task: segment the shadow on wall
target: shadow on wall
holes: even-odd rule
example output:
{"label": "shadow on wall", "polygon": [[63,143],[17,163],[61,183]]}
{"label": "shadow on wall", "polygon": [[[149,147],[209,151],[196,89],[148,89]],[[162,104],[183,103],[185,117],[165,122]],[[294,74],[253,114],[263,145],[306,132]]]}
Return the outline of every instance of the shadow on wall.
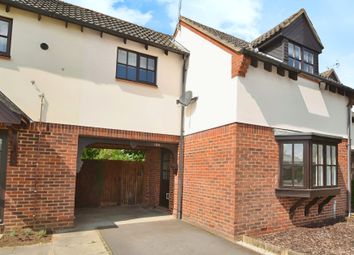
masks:
{"label": "shadow on wall", "polygon": [[[250,67],[246,78],[240,78],[238,99],[241,109],[249,109],[246,113],[238,112],[241,122],[247,122],[274,127],[293,127],[302,128],[310,131],[334,134],[346,134],[346,101],[345,97],[326,91],[320,91],[317,84],[299,77],[298,81],[294,81],[287,78],[279,76],[275,73],[271,74],[261,69],[261,66],[257,69]],[[344,123],[340,127],[338,123]],[[248,114],[252,111],[252,115]]]}

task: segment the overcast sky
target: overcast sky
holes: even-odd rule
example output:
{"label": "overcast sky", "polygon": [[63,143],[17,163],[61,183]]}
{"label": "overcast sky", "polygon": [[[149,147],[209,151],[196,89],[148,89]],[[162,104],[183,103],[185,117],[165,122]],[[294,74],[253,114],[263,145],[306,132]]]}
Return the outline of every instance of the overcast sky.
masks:
{"label": "overcast sky", "polygon": [[[182,9],[182,15],[247,40],[252,40],[260,34],[268,30],[301,8],[305,8],[317,31],[325,47],[324,51],[320,56],[320,71],[324,71],[328,68],[334,66],[338,60],[340,67],[335,69],[344,84],[354,88],[354,16],[353,12],[354,6],[354,1],[350,0],[231,0],[183,0]],[[178,14],[178,0],[67,0],[63,0],[88,8],[148,27],[161,32],[171,34],[175,26]]]}

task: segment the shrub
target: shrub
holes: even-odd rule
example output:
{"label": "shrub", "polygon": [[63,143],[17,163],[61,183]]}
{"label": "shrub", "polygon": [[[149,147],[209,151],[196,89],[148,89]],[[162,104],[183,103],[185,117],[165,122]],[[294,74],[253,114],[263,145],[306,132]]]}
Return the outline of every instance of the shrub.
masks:
{"label": "shrub", "polygon": [[41,231],[37,232],[38,237],[43,238],[47,236],[47,231],[45,230],[39,230]]}
{"label": "shrub", "polygon": [[17,236],[17,232],[14,230],[10,232],[9,231],[9,236],[12,237],[16,237]]}
{"label": "shrub", "polygon": [[28,228],[25,228],[23,231],[25,236],[27,237],[33,234],[33,233],[32,229]]}

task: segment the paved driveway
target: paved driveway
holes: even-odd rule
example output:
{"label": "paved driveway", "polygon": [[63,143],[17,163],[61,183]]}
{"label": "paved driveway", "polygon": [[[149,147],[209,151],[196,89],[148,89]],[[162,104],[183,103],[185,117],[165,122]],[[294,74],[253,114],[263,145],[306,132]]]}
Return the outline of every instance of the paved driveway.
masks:
{"label": "paved driveway", "polygon": [[120,224],[118,223],[116,228],[111,228],[100,230],[101,235],[112,251],[114,255],[155,255],[157,254],[162,255],[166,254],[171,255],[195,255],[199,254],[206,255],[253,255],[258,254],[207,232],[184,222],[169,218],[162,218],[152,222],[136,221],[131,221]]}

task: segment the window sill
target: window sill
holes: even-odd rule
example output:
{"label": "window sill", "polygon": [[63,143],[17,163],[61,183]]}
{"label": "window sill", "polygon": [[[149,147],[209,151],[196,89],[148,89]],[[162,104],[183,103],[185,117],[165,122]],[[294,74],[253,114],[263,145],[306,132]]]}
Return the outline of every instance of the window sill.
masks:
{"label": "window sill", "polygon": [[133,81],[119,78],[116,78],[117,81],[123,82],[136,85],[141,85],[150,87],[154,88],[158,88],[159,87],[155,84],[141,82],[137,81]]}
{"label": "window sill", "polygon": [[9,55],[4,54],[0,54],[0,59],[10,60],[11,58],[11,56]]}
{"label": "window sill", "polygon": [[277,188],[276,191],[276,196],[279,197],[284,197],[305,198],[309,198],[322,197],[335,196],[339,194],[340,192],[340,188],[338,187],[332,187],[334,188],[329,188],[309,189],[302,189],[282,188]]}

